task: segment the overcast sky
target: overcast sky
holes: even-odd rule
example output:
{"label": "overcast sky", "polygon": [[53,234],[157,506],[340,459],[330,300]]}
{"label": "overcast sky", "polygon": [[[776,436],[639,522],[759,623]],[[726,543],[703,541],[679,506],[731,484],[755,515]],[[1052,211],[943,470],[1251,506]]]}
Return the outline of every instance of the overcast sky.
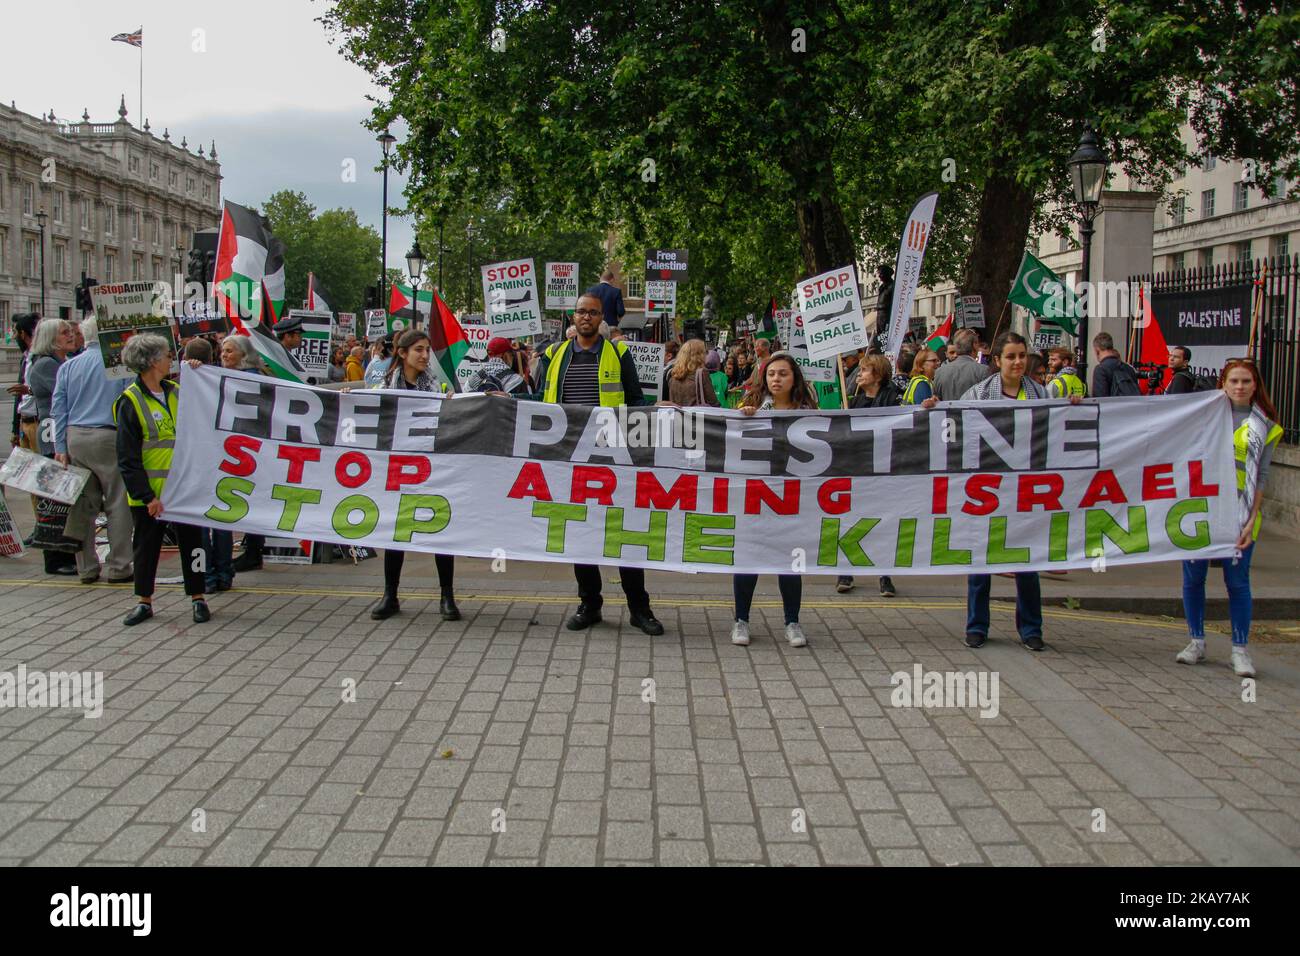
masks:
{"label": "overcast sky", "polygon": [[[0,62],[0,98],[35,116],[53,110],[60,119],[79,120],[85,108],[96,122],[116,121],[120,95],[125,94],[129,121],[140,126],[140,50],[109,38],[143,26],[143,107],[155,136],[168,127],[174,143],[186,136],[192,150],[215,140],[222,169],[224,198],[255,206],[280,188],[301,190],[319,210],[342,206],[355,209],[360,220],[379,229],[381,208],[380,148],[362,124],[371,107],[365,96],[379,93],[366,74],[331,47],[324,26],[314,21],[330,6],[323,0],[138,0],[67,0],[57,3],[5,3],[5,32],[11,39]],[[389,217],[388,265],[401,269],[412,237],[408,219]],[[403,207],[403,177],[389,173],[389,206]],[[355,160],[356,182],[344,182],[344,160]]]}

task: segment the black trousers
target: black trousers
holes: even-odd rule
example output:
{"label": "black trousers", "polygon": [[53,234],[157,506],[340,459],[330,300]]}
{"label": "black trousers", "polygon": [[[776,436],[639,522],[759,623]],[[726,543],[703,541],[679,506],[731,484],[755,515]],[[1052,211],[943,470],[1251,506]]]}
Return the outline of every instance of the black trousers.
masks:
{"label": "black trousers", "polygon": [[243,538],[244,549],[244,553],[259,559],[262,557],[265,541],[265,536],[249,534],[245,534]]}
{"label": "black trousers", "polygon": [[[650,608],[650,599],[645,587],[645,569],[629,567],[618,567],[621,585],[626,597],[628,608],[635,613],[647,612]],[[579,598],[581,603],[593,609],[599,609],[603,606],[601,566],[575,564],[573,568],[578,585]]]}
{"label": "black trousers", "polygon": [[[397,594],[406,551],[400,550],[384,550],[384,569],[385,593]],[[445,592],[449,592],[453,589],[454,569],[454,555],[435,554],[435,561],[438,574],[440,589]]]}
{"label": "black trousers", "polygon": [[[158,520],[149,515],[146,507],[132,505],[131,509],[134,525],[133,541],[134,593],[141,598],[153,597],[155,583],[165,529],[170,522]],[[204,554],[199,529],[193,526],[171,522],[178,543],[185,593],[192,596],[202,596],[205,590],[205,574],[195,568],[196,555]]]}

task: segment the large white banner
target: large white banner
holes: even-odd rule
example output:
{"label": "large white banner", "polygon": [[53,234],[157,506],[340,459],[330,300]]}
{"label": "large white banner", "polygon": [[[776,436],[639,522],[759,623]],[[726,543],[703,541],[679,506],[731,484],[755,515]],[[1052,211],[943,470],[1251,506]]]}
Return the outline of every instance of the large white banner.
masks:
{"label": "large white banner", "polygon": [[814,359],[833,358],[846,352],[864,348],[869,344],[856,278],[855,268],[851,265],[829,271],[802,281],[797,288],[798,309],[801,314],[808,355]]}
{"label": "large white banner", "polygon": [[895,272],[895,283],[889,316],[888,337],[885,351],[892,363],[896,361],[908,326],[918,284],[926,245],[929,237],[938,195],[932,192],[923,196],[915,203],[903,232]]}
{"label": "large white banner", "polygon": [[167,517],[192,524],[307,540],[474,556],[714,572],[951,574],[1073,568],[1101,570],[1126,564],[1231,556],[1238,531],[1229,403],[1221,392],[1156,397],[1028,403],[1012,401],[841,411],[739,413],[726,410],[643,407],[608,409],[386,390],[333,391],[218,368],[182,366],[178,444],[163,498]]}
{"label": "large white banner", "polygon": [[540,334],[542,327],[538,285],[533,260],[528,258],[481,266],[481,272],[486,320],[493,336],[512,338]]}

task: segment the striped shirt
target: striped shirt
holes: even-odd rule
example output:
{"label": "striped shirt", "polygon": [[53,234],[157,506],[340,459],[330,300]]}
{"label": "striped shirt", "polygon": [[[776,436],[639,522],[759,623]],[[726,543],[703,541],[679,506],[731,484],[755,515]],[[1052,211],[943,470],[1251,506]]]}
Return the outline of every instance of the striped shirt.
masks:
{"label": "striped shirt", "polygon": [[599,405],[599,362],[603,340],[598,338],[592,350],[583,349],[575,339],[571,345],[571,353],[562,384],[560,400],[564,403],[594,406]]}

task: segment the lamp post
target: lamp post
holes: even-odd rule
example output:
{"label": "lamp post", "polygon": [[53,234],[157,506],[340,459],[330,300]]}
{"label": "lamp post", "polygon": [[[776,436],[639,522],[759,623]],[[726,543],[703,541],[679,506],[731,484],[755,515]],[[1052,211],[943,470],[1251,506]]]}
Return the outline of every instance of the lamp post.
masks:
{"label": "lamp post", "polygon": [[1081,298],[1082,314],[1080,318],[1079,359],[1079,370],[1086,382],[1088,350],[1090,345],[1091,282],[1090,277],[1091,243],[1094,232],[1094,220],[1101,213],[1100,202],[1107,175],[1108,162],[1099,145],[1097,137],[1090,124],[1086,124],[1078,145],[1068,163],[1071,173],[1074,199],[1079,209],[1082,256],[1081,270],[1084,294]]}
{"label": "lamp post", "polygon": [[42,208],[36,215],[40,230],[40,276],[41,290],[40,294],[41,304],[41,317],[46,318],[46,299],[45,256],[45,233],[48,216]]}
{"label": "lamp post", "polygon": [[438,250],[438,293],[440,297],[444,295],[443,288],[443,283],[444,279],[443,272],[443,257],[444,251],[443,232],[444,226],[440,223],[439,231]]}
{"label": "lamp post", "polygon": [[386,128],[377,138],[383,152],[383,179],[381,229],[381,265],[379,289],[380,305],[383,309],[388,307],[388,298],[386,294],[386,228],[388,207],[387,203],[389,156],[390,150],[396,140]]}
{"label": "lamp post", "polygon": [[[472,217],[467,223],[466,231],[468,248],[467,253],[467,290],[466,313],[472,312],[474,294],[473,271],[473,259],[472,230],[473,222]],[[485,301],[485,317],[487,311]]]}
{"label": "lamp post", "polygon": [[414,316],[412,324],[413,329],[419,324],[418,293],[418,286],[425,262],[425,258],[419,246],[417,235],[410,250],[406,256],[408,273],[411,279],[412,295],[412,305]]}

